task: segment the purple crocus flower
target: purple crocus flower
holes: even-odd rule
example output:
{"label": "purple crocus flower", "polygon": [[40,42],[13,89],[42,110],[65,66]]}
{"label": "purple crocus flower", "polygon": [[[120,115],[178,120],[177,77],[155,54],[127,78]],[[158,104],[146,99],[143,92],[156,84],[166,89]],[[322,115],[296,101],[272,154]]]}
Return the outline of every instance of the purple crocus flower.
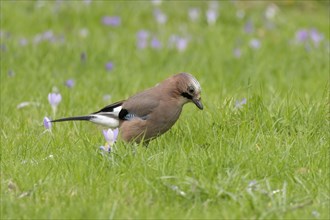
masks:
{"label": "purple crocus flower", "polygon": [[121,23],[121,18],[118,16],[104,16],[102,19],[102,23],[106,26],[119,26]]}
{"label": "purple crocus flower", "polygon": [[315,29],[311,29],[310,32],[310,37],[313,42],[315,46],[318,46],[320,42],[324,39],[324,36],[321,34]]}
{"label": "purple crocus flower", "polygon": [[185,49],[186,51],[186,49],[188,45],[188,40],[187,38],[183,38],[181,37],[177,39],[176,43],[176,47],[179,52],[183,52]]}
{"label": "purple crocus flower", "polygon": [[212,8],[211,8],[207,10],[206,15],[207,22],[210,26],[211,25],[215,24],[218,16],[218,14],[216,10]]}
{"label": "purple crocus flower", "polygon": [[149,32],[145,30],[140,30],[137,34],[137,38],[140,39],[148,39],[149,36]]}
{"label": "purple crocus flower", "polygon": [[68,79],[67,81],[66,79],[65,85],[69,88],[70,88],[74,87],[75,83],[76,82],[72,79]]}
{"label": "purple crocus flower", "polygon": [[48,100],[51,106],[53,107],[57,107],[57,105],[61,102],[62,98],[61,94],[57,93],[49,93],[48,96]]}
{"label": "purple crocus flower", "polygon": [[113,64],[113,63],[109,61],[109,62],[106,63],[105,67],[107,71],[109,71],[113,70],[114,65]]}
{"label": "purple crocus flower", "polygon": [[271,3],[272,4],[268,5],[265,11],[265,15],[266,19],[271,20],[269,19],[273,19],[276,15],[279,9],[275,4]]}
{"label": "purple crocus flower", "polygon": [[44,117],[43,123],[45,128],[49,130],[51,129],[52,125],[51,121],[48,117]]}
{"label": "purple crocus flower", "polygon": [[22,46],[26,46],[28,44],[28,40],[25,38],[21,38],[19,41],[20,45]]}
{"label": "purple crocus flower", "polygon": [[252,39],[251,39],[249,44],[251,48],[255,49],[259,49],[261,47],[261,43],[260,40],[259,40],[255,38],[254,38]]}
{"label": "purple crocus flower", "polygon": [[235,103],[235,108],[242,108],[244,104],[245,105],[247,102],[247,100],[248,99],[244,98],[240,101],[237,100]]}
{"label": "purple crocus flower", "polygon": [[118,130],[119,132],[118,128],[117,128],[113,130],[109,128],[110,129],[104,130],[102,131],[105,139],[106,139],[106,142],[111,145],[117,140],[118,134]]}
{"label": "purple crocus flower", "polygon": [[100,149],[107,152],[111,152],[111,147],[113,146],[117,139],[119,131],[117,127],[116,129],[112,130],[112,129],[103,130],[103,134],[105,139],[106,139],[106,144],[104,146],[100,146]]}
{"label": "purple crocus flower", "polygon": [[161,24],[165,24],[167,20],[167,18],[166,14],[165,14],[160,10],[159,9],[155,9],[153,13],[155,18],[157,22],[157,23]]}
{"label": "purple crocus flower", "polygon": [[145,30],[140,30],[137,34],[137,47],[140,49],[142,49],[146,48],[148,44],[149,32]]}
{"label": "purple crocus flower", "polygon": [[305,29],[301,29],[297,31],[296,34],[296,40],[299,42],[304,42],[308,40],[309,34],[307,30]]}
{"label": "purple crocus flower", "polygon": [[162,47],[161,42],[156,38],[158,37],[153,37],[150,44],[152,48],[156,49],[160,49]]}
{"label": "purple crocus flower", "polygon": [[244,31],[247,33],[251,33],[255,30],[254,29],[252,21],[249,20],[249,21],[245,23],[244,27]]}
{"label": "purple crocus flower", "polygon": [[52,30],[47,30],[49,31],[45,31],[42,35],[43,40],[55,41],[54,40],[55,37]]}
{"label": "purple crocus flower", "polygon": [[190,8],[188,12],[189,19],[194,22],[195,21],[199,18],[200,12],[201,11],[197,8]]}

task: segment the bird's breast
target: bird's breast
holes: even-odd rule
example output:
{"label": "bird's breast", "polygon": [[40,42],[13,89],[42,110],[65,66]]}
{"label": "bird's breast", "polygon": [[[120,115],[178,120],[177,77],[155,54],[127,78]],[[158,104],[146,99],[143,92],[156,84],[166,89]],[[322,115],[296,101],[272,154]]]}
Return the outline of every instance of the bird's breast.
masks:
{"label": "bird's breast", "polygon": [[182,109],[181,107],[171,108],[167,108],[166,110],[166,105],[161,112],[151,115],[146,124],[147,128],[146,136],[150,136],[151,137],[160,135],[166,132],[167,131],[175,124],[179,117],[181,113]]}

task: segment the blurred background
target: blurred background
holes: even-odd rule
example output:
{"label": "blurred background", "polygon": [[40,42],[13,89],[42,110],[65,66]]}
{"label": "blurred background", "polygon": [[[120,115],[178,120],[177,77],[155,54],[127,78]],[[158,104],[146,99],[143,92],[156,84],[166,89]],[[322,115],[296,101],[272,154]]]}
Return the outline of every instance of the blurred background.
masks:
{"label": "blurred background", "polygon": [[[329,219],[329,124],[327,120],[329,111],[329,29],[329,1],[131,1],[67,0],[45,1],[1,0],[0,52],[1,56],[0,76],[1,106],[0,124],[1,146],[1,218],[42,218],[68,219],[97,218],[180,218],[237,219],[241,218],[262,219],[293,219],[302,218]],[[54,118],[86,114],[97,111],[106,105],[126,98],[157,83],[173,74],[184,71],[192,73],[201,83],[204,110],[200,111],[193,105],[186,105],[180,119],[168,133],[151,142],[148,148],[134,148],[130,145],[120,145],[114,153],[102,154],[99,148],[105,141],[101,132],[91,123],[75,123],[59,124],[46,130],[42,122],[44,117]]]}
{"label": "blurred background", "polygon": [[[247,97],[247,88],[253,86],[264,93],[269,101],[275,94],[281,96],[289,91],[296,91],[296,95],[309,97],[325,88],[328,78],[329,62],[329,1],[175,1],[95,1],[91,0],[73,1],[13,1],[1,1],[1,92],[3,99],[10,99],[14,96],[17,101],[9,103],[15,106],[19,103],[28,100],[45,101],[48,93],[54,91],[62,92],[68,109],[81,106],[93,97],[96,107],[125,98],[175,73],[186,71],[192,73],[200,80],[210,106],[227,97]],[[70,99],[80,100],[71,104]],[[6,92],[14,95],[9,97]]]}

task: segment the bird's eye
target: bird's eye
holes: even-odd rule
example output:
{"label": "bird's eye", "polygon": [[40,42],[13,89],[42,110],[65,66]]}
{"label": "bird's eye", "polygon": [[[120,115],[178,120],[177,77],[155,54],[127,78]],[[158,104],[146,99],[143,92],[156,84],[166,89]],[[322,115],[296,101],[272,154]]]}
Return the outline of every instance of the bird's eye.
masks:
{"label": "bird's eye", "polygon": [[189,93],[192,94],[193,94],[195,90],[193,89],[195,88],[189,87],[188,90]]}

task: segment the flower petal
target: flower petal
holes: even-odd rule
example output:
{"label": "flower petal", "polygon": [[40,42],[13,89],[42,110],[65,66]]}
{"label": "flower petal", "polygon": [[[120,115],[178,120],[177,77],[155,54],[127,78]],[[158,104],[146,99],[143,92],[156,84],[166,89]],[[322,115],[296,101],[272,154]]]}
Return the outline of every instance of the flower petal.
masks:
{"label": "flower petal", "polygon": [[45,128],[50,130],[52,126],[52,124],[49,118],[48,117],[44,117],[43,124],[44,122],[44,126]]}

